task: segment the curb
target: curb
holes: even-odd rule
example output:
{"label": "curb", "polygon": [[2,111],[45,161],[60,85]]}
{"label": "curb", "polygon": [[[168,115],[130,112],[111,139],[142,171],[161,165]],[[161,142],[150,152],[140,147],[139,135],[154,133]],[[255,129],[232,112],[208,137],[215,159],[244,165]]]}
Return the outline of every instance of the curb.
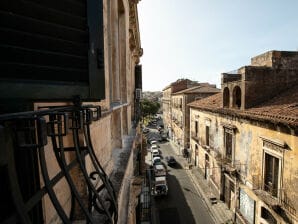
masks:
{"label": "curb", "polygon": [[[211,204],[210,200],[207,195],[208,193],[203,190],[198,181],[199,181],[192,172],[191,168],[190,167],[184,168],[186,167],[182,168],[185,170],[187,174],[190,178],[196,188],[203,200],[206,205],[206,207],[210,213],[211,216],[215,224],[222,224],[229,223],[233,223],[231,218],[227,217],[223,218],[225,213],[224,213],[226,209],[220,208],[222,202],[220,202],[216,204]],[[175,153],[179,156],[179,152],[177,148],[172,141],[170,141],[170,145],[171,145]]]}
{"label": "curb", "polygon": [[189,170],[186,170],[187,175],[189,176],[193,183],[203,200],[206,206],[209,211],[211,216],[214,221],[214,223],[221,223],[216,221],[218,221],[216,217],[214,215],[212,209],[209,204],[208,201],[207,197],[206,197],[205,193],[201,188],[200,186],[195,179],[194,175],[190,172],[192,171],[188,169]]}

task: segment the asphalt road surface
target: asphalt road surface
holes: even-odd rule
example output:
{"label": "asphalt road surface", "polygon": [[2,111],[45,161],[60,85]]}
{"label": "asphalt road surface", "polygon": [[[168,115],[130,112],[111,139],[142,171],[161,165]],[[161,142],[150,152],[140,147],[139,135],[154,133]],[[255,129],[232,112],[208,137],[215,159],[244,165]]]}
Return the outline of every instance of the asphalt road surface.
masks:
{"label": "asphalt road surface", "polygon": [[[160,148],[159,149],[161,153],[163,158],[167,156],[171,155],[175,157],[178,162],[177,167],[171,167],[167,166],[168,172],[168,178],[167,176],[169,190],[167,196],[157,197],[153,198],[153,223],[160,224],[195,224],[193,223],[202,224],[213,224],[214,222],[204,202],[199,193],[196,189],[193,183],[186,172],[183,168],[183,164],[186,160],[181,156],[176,155],[169,142],[164,142],[159,144]],[[158,134],[156,130],[151,129],[147,137],[153,136]],[[146,161],[150,162],[151,155],[148,150],[148,160]],[[166,163],[164,159],[163,162]]]}

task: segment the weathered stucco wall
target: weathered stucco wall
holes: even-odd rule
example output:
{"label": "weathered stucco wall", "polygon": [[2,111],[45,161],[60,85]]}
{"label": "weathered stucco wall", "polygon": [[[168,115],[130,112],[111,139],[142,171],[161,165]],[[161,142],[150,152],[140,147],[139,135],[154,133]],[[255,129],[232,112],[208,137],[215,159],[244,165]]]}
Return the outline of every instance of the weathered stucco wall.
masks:
{"label": "weathered stucco wall", "polygon": [[[126,0],[112,1],[103,0],[104,36],[104,59],[105,81],[105,94],[106,98],[101,100],[101,102],[88,102],[88,104],[101,105],[102,109],[102,118],[92,123],[90,129],[92,144],[98,159],[107,174],[112,175],[115,162],[112,155],[113,149],[122,150],[122,142],[125,136],[129,135],[132,129],[132,119],[134,119],[135,99],[135,66],[139,63],[139,59],[142,53],[140,42],[137,12],[137,5],[138,1],[130,1]],[[124,174],[124,181],[120,188],[119,205],[119,209],[129,204],[127,196],[129,191],[130,179],[133,174],[133,160],[131,155],[127,165],[127,170],[123,170]],[[64,178],[55,187],[55,191],[62,206],[68,215],[70,214],[71,204],[71,192]],[[62,223],[49,199],[46,195],[42,201],[43,212],[45,223]],[[45,150],[48,170],[51,178],[57,174],[60,170],[55,158],[50,141]],[[87,208],[87,187],[79,169],[75,168],[71,173],[72,177],[79,192],[86,201]],[[35,105],[36,109],[40,106],[64,106],[68,103],[39,103]],[[72,135],[64,137],[65,147],[73,145]],[[86,157],[86,168],[89,173],[94,170],[89,157]],[[66,160],[69,161],[75,158],[73,152],[65,152]],[[121,223],[125,223],[126,214],[121,210]],[[80,216],[80,212],[78,208],[75,219],[84,219],[84,216]],[[84,143],[83,137],[81,138],[82,144]]]}
{"label": "weathered stucco wall", "polygon": [[[278,126],[274,127],[261,123],[220,115],[221,116],[207,112],[202,112],[195,109],[190,109],[190,132],[194,132],[194,121],[199,119],[199,144],[192,137],[190,143],[193,150],[192,160],[195,161],[195,147],[198,146],[199,150],[198,154],[199,160],[198,165],[204,174],[205,168],[205,155],[208,155],[211,165],[209,174],[212,175],[212,179],[216,186],[220,186],[220,169],[216,169],[224,162],[219,158],[224,158],[224,126],[228,126],[234,128],[235,141],[233,157],[233,163],[240,174],[244,184],[251,192],[253,198],[258,198],[253,192],[254,188],[262,189],[264,166],[264,142],[272,142],[286,146],[282,151],[271,150],[273,154],[279,156],[281,162],[279,188],[281,192],[279,196],[282,200],[286,201],[285,208],[288,211],[297,211],[298,207],[298,193],[295,186],[298,186],[298,163],[296,162],[298,157],[298,137],[281,131]],[[210,120],[210,148],[201,147],[205,145],[205,132],[206,120]],[[258,207],[262,203],[260,197]]]}

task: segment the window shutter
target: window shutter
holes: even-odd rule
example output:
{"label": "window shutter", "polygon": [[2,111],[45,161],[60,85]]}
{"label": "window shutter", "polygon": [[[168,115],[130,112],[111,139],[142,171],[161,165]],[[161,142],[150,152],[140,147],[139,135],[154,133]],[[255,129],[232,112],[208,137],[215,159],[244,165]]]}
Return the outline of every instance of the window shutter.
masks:
{"label": "window shutter", "polygon": [[136,65],[135,68],[135,88],[138,89],[136,88],[142,89],[142,65]]}
{"label": "window shutter", "polygon": [[[1,0],[0,7],[0,99],[43,100],[72,100],[75,95],[79,95],[83,99],[91,99],[96,100],[104,98],[103,40],[103,12],[102,0],[75,1],[65,0],[29,0],[25,1],[17,0]],[[93,24],[89,22],[94,19]],[[95,25],[98,29],[94,29]]]}
{"label": "window shutter", "polygon": [[89,37],[89,76],[90,94],[91,98],[99,99],[104,98],[105,92],[105,87],[104,64],[104,37],[103,32],[104,28],[103,21],[103,0],[87,0],[88,7],[87,8],[88,15]]}

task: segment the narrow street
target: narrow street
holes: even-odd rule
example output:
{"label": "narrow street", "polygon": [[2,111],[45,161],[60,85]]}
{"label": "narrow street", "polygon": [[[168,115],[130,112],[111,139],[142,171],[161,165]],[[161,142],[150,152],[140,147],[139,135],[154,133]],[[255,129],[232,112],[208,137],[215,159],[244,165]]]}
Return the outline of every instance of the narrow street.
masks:
{"label": "narrow street", "polygon": [[[160,147],[159,149],[163,159],[163,163],[164,163],[168,170],[168,178],[167,176],[169,190],[167,196],[157,197],[153,198],[153,223],[160,224],[166,223],[177,224],[191,224],[195,223],[200,224],[210,224],[214,223],[214,222],[209,213],[206,206],[203,201],[199,193],[196,189],[193,183],[183,167],[183,163],[185,162],[185,158],[177,155],[169,142],[158,143]],[[175,157],[178,163],[175,167],[170,167],[166,165],[164,158],[171,155]],[[148,150],[147,161],[150,164],[151,157],[150,150]],[[148,135],[156,135],[156,130],[152,129]]]}

